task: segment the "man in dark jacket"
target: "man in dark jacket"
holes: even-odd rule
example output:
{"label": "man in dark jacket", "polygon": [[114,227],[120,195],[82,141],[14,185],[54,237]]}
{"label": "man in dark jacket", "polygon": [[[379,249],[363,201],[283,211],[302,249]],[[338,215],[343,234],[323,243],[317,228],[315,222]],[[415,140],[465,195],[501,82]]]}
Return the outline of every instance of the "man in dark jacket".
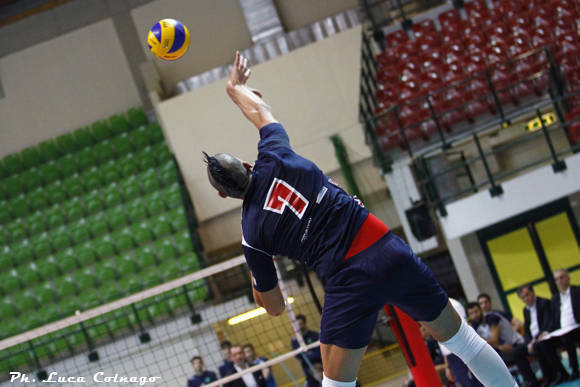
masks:
{"label": "man in dark jacket", "polygon": [[[220,369],[220,376],[223,377],[242,372],[242,371],[250,366],[247,364],[242,347],[239,345],[233,345],[230,349],[231,359],[232,363],[227,366]],[[267,382],[262,373],[262,371],[256,371],[255,373],[247,374],[231,382],[223,384],[226,387],[267,387]]]}
{"label": "man in dark jacket", "polygon": [[524,285],[518,289],[518,295],[526,305],[523,310],[524,316],[524,339],[528,349],[528,353],[535,356],[540,364],[544,378],[544,383],[552,385],[561,383],[567,379],[568,375],[561,362],[559,357],[556,352],[558,342],[554,340],[540,340],[551,330],[552,324],[551,305],[551,301],[540,297],[536,297],[535,293],[531,285]]}
{"label": "man in dark jacket", "polygon": [[565,348],[568,354],[569,362],[572,373],[570,380],[579,378],[579,372],[576,348],[580,342],[580,286],[570,286],[570,278],[567,269],[559,269],[554,272],[554,278],[559,291],[552,299],[552,318],[553,324],[552,329],[555,330],[561,329],[570,331],[563,335],[559,335],[559,342]]}

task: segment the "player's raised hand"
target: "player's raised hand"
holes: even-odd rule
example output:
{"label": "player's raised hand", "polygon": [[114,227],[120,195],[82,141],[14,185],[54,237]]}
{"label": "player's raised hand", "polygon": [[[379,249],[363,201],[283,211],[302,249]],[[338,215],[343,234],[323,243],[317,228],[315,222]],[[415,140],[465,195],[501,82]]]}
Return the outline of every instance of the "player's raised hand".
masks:
{"label": "player's raised hand", "polygon": [[241,85],[245,85],[250,76],[251,72],[250,68],[248,67],[248,63],[247,59],[238,52],[240,51],[236,51],[235,57],[232,69],[230,75],[228,83],[232,86]]}

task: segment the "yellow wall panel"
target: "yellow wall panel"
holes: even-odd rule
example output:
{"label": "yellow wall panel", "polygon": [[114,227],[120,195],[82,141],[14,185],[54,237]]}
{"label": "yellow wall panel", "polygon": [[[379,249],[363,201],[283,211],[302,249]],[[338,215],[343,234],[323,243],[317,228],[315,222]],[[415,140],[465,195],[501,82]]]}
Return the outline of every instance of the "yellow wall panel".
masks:
{"label": "yellow wall panel", "polygon": [[561,213],[536,223],[535,226],[537,231],[550,266],[553,271],[559,268],[566,268],[580,264],[580,250],[566,213]]}

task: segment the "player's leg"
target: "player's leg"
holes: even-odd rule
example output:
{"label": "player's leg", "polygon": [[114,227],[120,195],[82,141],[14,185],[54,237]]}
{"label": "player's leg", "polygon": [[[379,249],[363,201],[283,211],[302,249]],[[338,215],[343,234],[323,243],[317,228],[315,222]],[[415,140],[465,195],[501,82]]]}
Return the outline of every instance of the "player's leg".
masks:
{"label": "player's leg", "polygon": [[[332,386],[355,386],[356,378],[361,362],[366,350],[366,346],[358,349],[352,349],[342,348],[336,345],[328,344],[321,344],[321,353],[322,357],[324,374],[323,387]],[[332,382],[347,383],[345,384],[337,384]]]}

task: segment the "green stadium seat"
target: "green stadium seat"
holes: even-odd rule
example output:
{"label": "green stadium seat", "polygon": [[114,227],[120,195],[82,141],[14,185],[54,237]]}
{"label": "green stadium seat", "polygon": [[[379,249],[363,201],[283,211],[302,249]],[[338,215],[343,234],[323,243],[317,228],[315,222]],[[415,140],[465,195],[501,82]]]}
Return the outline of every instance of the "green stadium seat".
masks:
{"label": "green stadium seat", "polygon": [[[0,246],[6,245],[8,244],[10,239],[8,235],[3,226],[0,225]],[[0,264],[0,268],[2,267]]]}
{"label": "green stadium seat", "polygon": [[88,241],[83,244],[75,246],[73,249],[77,260],[80,266],[83,267],[88,266],[95,262],[97,258],[92,241]]}
{"label": "green stadium seat", "polygon": [[24,184],[19,176],[12,176],[3,180],[2,184],[7,198],[11,198],[20,194],[24,191]]}
{"label": "green stadium seat", "polygon": [[78,270],[73,273],[72,276],[78,289],[79,289],[81,295],[83,294],[96,285],[96,279],[92,269],[93,268],[87,267]]}
{"label": "green stadium seat", "polygon": [[48,198],[46,192],[44,188],[39,188],[27,194],[29,206],[32,211],[39,211],[44,209],[49,206]]}
{"label": "green stadium seat", "polygon": [[56,228],[51,229],[49,232],[50,240],[52,241],[52,245],[55,251],[59,251],[67,248],[71,246],[71,242],[69,234],[69,228],[63,225]]}
{"label": "green stadium seat", "polygon": [[41,278],[37,266],[35,262],[31,262],[31,263],[19,266],[17,269],[17,271],[21,281],[27,288],[35,285],[41,281]]}
{"label": "green stadium seat", "polygon": [[137,315],[140,321],[143,322],[147,321],[152,323],[152,319],[148,312],[147,307],[147,301],[142,301],[134,304],[137,312],[135,314],[132,310],[130,315],[129,313],[128,319],[133,326],[137,325],[137,319],[136,315]]}
{"label": "green stadium seat", "polygon": [[80,149],[92,146],[95,142],[95,140],[92,135],[88,126],[87,126],[76,129],[73,133],[74,139],[77,145]]}
{"label": "green stadium seat", "polygon": [[163,167],[159,169],[159,179],[162,185],[168,185],[179,182],[178,177],[177,170],[173,162],[170,162],[166,164],[171,164],[171,168],[167,168]]}
{"label": "green stadium seat", "polygon": [[14,305],[18,308],[20,316],[26,311],[30,311],[36,308],[36,300],[31,290],[27,289],[17,294],[13,294],[13,301]]}
{"label": "green stadium seat", "polygon": [[26,239],[11,245],[11,247],[13,252],[13,256],[15,264],[18,265],[31,261],[33,259],[34,255],[32,246],[29,241]]}
{"label": "green stadium seat", "polygon": [[140,198],[138,198],[124,204],[127,210],[128,217],[131,223],[139,222],[147,218],[147,211],[145,206],[145,202]]}
{"label": "green stadium seat", "polygon": [[[6,191],[4,189],[3,185],[0,185],[0,201],[3,201],[7,199],[8,197]],[[0,179],[1,181],[1,176]]]}
{"label": "green stadium seat", "polygon": [[129,201],[141,196],[141,189],[135,176],[131,176],[126,179],[120,182],[119,186],[121,191],[123,194],[124,201]]}
{"label": "green stadium seat", "polygon": [[56,159],[59,155],[57,147],[53,140],[48,140],[41,142],[38,146],[39,155],[42,162],[47,162]]}
{"label": "green stadium seat", "polygon": [[155,167],[157,164],[157,160],[152,147],[147,146],[135,154],[140,170],[146,170]]}
{"label": "green stadium seat", "polygon": [[5,177],[8,176],[8,173],[3,163],[3,160],[0,159],[0,179]]}
{"label": "green stadium seat", "polygon": [[171,233],[172,229],[169,219],[168,215],[164,214],[160,214],[150,219],[151,229],[156,239]]}
{"label": "green stadium seat", "polygon": [[39,170],[43,180],[43,183],[46,185],[50,184],[60,179],[60,172],[57,164],[55,161],[51,160],[39,166]]}
{"label": "green stadium seat", "polygon": [[100,285],[102,285],[115,280],[117,275],[115,270],[115,266],[113,261],[106,261],[97,263],[94,267],[97,280]]}
{"label": "green stadium seat", "polygon": [[166,206],[162,196],[161,192],[157,191],[158,192],[153,192],[143,198],[144,202],[146,203],[147,209],[149,216],[153,216],[162,213],[166,212]]}
{"label": "green stadium seat", "polygon": [[179,206],[183,206],[183,200],[181,192],[181,187],[177,182],[168,186],[162,190],[162,195],[168,208],[174,208]]}
{"label": "green stadium seat", "polygon": [[149,305],[147,308],[148,313],[149,313],[154,320],[157,317],[166,315],[170,313],[170,309],[165,300],[164,300],[159,296],[155,296],[154,299],[153,304]]}
{"label": "green stadium seat", "polygon": [[156,260],[155,255],[150,246],[144,246],[139,248],[134,251],[135,262],[139,267],[140,270],[143,270],[145,268],[156,264]]}
{"label": "green stadium seat", "polygon": [[102,235],[108,233],[109,229],[106,214],[102,212],[91,215],[86,218],[89,228],[90,232],[93,237],[97,237]]}
{"label": "green stadium seat", "polygon": [[112,236],[113,242],[118,252],[122,252],[127,250],[133,248],[135,244],[132,235],[132,230],[129,228],[125,228],[113,232],[111,236]]}
{"label": "green stadium seat", "polygon": [[149,137],[149,134],[146,126],[141,126],[129,133],[131,141],[136,149],[142,149],[147,146],[150,145],[151,141]]}
{"label": "green stadium seat", "polygon": [[119,114],[115,114],[109,118],[109,125],[113,134],[116,135],[126,132],[129,130],[129,125],[127,120],[123,115]]}
{"label": "green stadium seat", "polygon": [[147,117],[145,113],[141,107],[132,107],[134,108],[130,108],[127,112],[127,119],[130,127],[134,129],[139,127],[143,125],[147,125],[148,119],[147,121]]}
{"label": "green stadium seat", "polygon": [[157,160],[157,165],[161,165],[170,161],[174,161],[174,158],[172,153],[168,145],[165,141],[162,141],[152,146],[152,150]]}
{"label": "green stadium seat", "polygon": [[11,175],[19,173],[23,170],[23,162],[20,156],[21,155],[14,153],[16,154],[10,154],[4,157],[3,162],[4,168],[6,171],[8,176]]}
{"label": "green stadium seat", "polygon": [[165,138],[162,130],[158,122],[152,122],[147,126],[147,130],[150,140],[151,138],[152,143],[158,143],[164,141]]}
{"label": "green stadium seat", "polygon": [[57,181],[45,187],[45,191],[50,204],[59,204],[63,202],[67,197],[66,193],[65,188],[60,181]]}
{"label": "green stadium seat", "polygon": [[128,224],[128,220],[125,209],[124,205],[120,205],[107,210],[105,213],[109,226],[113,230],[120,228]]}
{"label": "green stadium seat", "polygon": [[[101,298],[97,289],[87,289],[82,292],[79,296],[79,304],[82,310],[86,310],[91,309],[98,306],[102,304]],[[91,327],[87,331],[94,340],[96,337],[91,334]]]}
{"label": "green stadium seat", "polygon": [[56,262],[58,266],[61,273],[67,273],[77,269],[79,265],[77,261],[75,252],[72,248],[68,248],[61,251],[54,256]]}
{"label": "green stadium seat", "polygon": [[[120,291],[116,282],[110,282],[104,284],[98,288],[98,291],[102,298],[104,302],[110,302],[120,298],[122,295],[121,291]],[[111,319],[110,317],[109,320]]]}
{"label": "green stadium seat", "polygon": [[42,178],[39,171],[36,167],[32,167],[24,171],[20,176],[22,182],[26,191],[31,191],[41,186],[42,184]]}
{"label": "green stadium seat", "polygon": [[175,243],[176,249],[180,255],[182,255],[193,251],[194,249],[189,230],[183,230],[178,233],[173,235]]}
{"label": "green stadium seat", "polygon": [[78,166],[76,162],[75,157],[71,154],[67,154],[58,159],[56,162],[60,172],[61,176],[65,177],[70,176],[78,171]]}
{"label": "green stadium seat", "polygon": [[27,233],[26,226],[21,219],[16,219],[6,225],[6,230],[13,244],[14,243],[22,240],[27,237]]}
{"label": "green stadium seat", "polygon": [[73,315],[78,309],[79,311],[79,303],[77,298],[75,297],[70,297],[59,301],[58,304],[60,308],[61,316],[63,317],[67,317]]}
{"label": "green stadium seat", "polygon": [[102,120],[94,122],[91,126],[91,129],[93,137],[97,140],[95,141],[101,141],[106,139],[110,137],[111,135],[111,130],[109,126],[106,121]]}
{"label": "green stadium seat", "polygon": [[37,260],[37,265],[39,273],[44,280],[46,281],[56,277],[59,272],[59,267],[56,260],[55,256],[49,256],[43,259]]}
{"label": "green stadium seat", "polygon": [[134,240],[137,245],[141,245],[148,242],[152,241],[154,237],[152,231],[149,226],[148,222],[141,222],[131,225],[131,232]]}
{"label": "green stadium seat", "polygon": [[140,185],[142,189],[145,194],[150,193],[157,191],[160,187],[159,180],[157,174],[153,168],[151,168],[141,173],[138,177]]}
{"label": "green stadium seat", "polygon": [[92,149],[93,148],[84,148],[76,153],[76,159],[79,169],[83,171],[92,167],[96,165],[97,162],[96,157]]}
{"label": "green stadium seat", "polygon": [[181,269],[184,273],[188,273],[196,271],[200,269],[200,264],[197,255],[193,252],[180,256],[178,259],[178,262]]}
{"label": "green stadium seat", "polygon": [[[58,357],[63,353],[70,350],[66,340],[59,332],[55,332],[57,333],[50,334],[46,336],[47,345],[49,350],[53,357]],[[61,317],[68,316],[62,313],[62,306],[61,307]]]}
{"label": "green stadium seat", "polygon": [[[4,298],[0,300],[0,321],[3,321],[16,315],[17,310],[13,304],[8,297],[4,297]],[[3,334],[1,333],[0,333],[1,336]]]}
{"label": "green stadium seat", "polygon": [[23,194],[20,194],[12,199],[9,203],[11,212],[14,218],[18,218],[22,217],[26,215],[31,211],[28,205],[27,196]]}
{"label": "green stadium seat", "polygon": [[131,275],[133,276],[122,277],[118,283],[119,289],[123,295],[127,296],[136,292],[142,289],[141,281],[139,279],[138,275]]}
{"label": "green stadium seat", "polygon": [[73,198],[79,196],[83,194],[85,190],[84,184],[79,175],[75,173],[71,176],[67,177],[63,182],[63,186],[65,190],[68,197]]}
{"label": "green stadium seat", "polygon": [[46,209],[44,213],[47,223],[49,229],[55,228],[64,224],[65,222],[64,212],[63,212],[61,207],[57,204],[56,204]]}
{"label": "green stadium seat", "polygon": [[41,162],[41,160],[39,152],[37,148],[35,147],[29,147],[27,148],[26,148],[21,151],[21,155],[22,163],[24,168],[29,168],[38,166]]}
{"label": "green stadium seat", "polygon": [[[55,321],[60,318],[60,314],[59,307],[55,304],[50,304],[52,305],[47,305],[43,307],[40,311],[39,315],[42,320],[40,324],[47,324]],[[38,357],[44,357],[38,353],[39,348],[35,348],[35,351]]]}
{"label": "green stadium seat", "polygon": [[151,266],[139,272],[139,276],[142,284],[145,288],[153,287],[151,286],[157,285],[161,282],[161,278],[158,271],[156,267],[152,266]]}
{"label": "green stadium seat", "polygon": [[99,169],[98,167],[91,167],[83,172],[80,176],[81,180],[84,184],[85,190],[89,192],[93,190],[101,187],[101,179]]}
{"label": "green stadium seat", "polygon": [[185,210],[183,206],[179,206],[166,213],[171,224],[173,231],[177,231],[188,228],[188,224],[186,215]]}
{"label": "green stadium seat", "polygon": [[166,236],[166,238],[158,240],[154,243],[156,254],[160,262],[163,262],[171,259],[175,259],[176,255],[176,251],[174,246],[170,238]]}
{"label": "green stadium seat", "polygon": [[75,197],[63,203],[62,207],[64,211],[66,218],[69,223],[82,218],[84,214],[81,202],[78,197]]}
{"label": "green stadium seat", "polygon": [[56,299],[56,295],[51,285],[50,281],[47,281],[37,286],[33,289],[33,293],[36,299],[37,303],[41,306],[49,304],[55,302]]}
{"label": "green stadium seat", "polygon": [[34,254],[37,259],[41,259],[48,256],[52,253],[52,248],[51,239],[46,231],[42,233],[38,234],[31,238],[30,242],[34,251]]}
{"label": "green stadium seat", "polygon": [[10,221],[12,218],[9,208],[8,202],[4,200],[0,202],[0,224],[4,224]]}
{"label": "green stadium seat", "polygon": [[18,275],[18,271],[15,269],[11,269],[0,273],[0,287],[4,294],[8,294],[13,293],[18,290],[25,286],[21,281]]}
{"label": "green stadium seat", "polygon": [[120,204],[123,200],[119,187],[116,183],[113,183],[102,189],[101,193],[103,198],[103,203],[106,208],[110,208]]}
{"label": "green stadium seat", "polygon": [[168,281],[176,278],[180,276],[181,271],[179,266],[176,260],[169,260],[167,261],[162,263],[159,267],[159,271],[164,281]]}
{"label": "green stadium seat", "polygon": [[77,150],[78,148],[77,144],[75,143],[74,138],[72,133],[66,133],[61,135],[56,138],[56,142],[58,150],[61,155],[65,155],[73,152]]}
{"label": "green stadium seat", "polygon": [[187,304],[187,301],[183,292],[183,288],[177,288],[170,292],[173,295],[166,301],[169,309],[173,311],[179,310]]}
{"label": "green stadium seat", "polygon": [[[19,320],[21,327],[23,331],[30,330],[39,326],[42,325],[42,319],[36,311],[31,310],[26,312],[26,314],[22,314],[19,316]],[[32,359],[32,354],[29,350],[28,353],[23,353],[20,355],[24,358],[28,358],[27,363]]]}
{"label": "green stadium seat", "polygon": [[130,153],[118,160],[118,162],[120,171],[122,176],[126,178],[134,175],[138,173],[139,169],[139,165],[134,154]]}
{"label": "green stadium seat", "polygon": [[2,268],[1,272],[10,268],[14,266],[13,255],[11,248],[7,245],[0,245],[0,267]]}
{"label": "green stadium seat", "polygon": [[107,185],[117,181],[120,179],[120,174],[117,168],[117,164],[115,160],[111,160],[100,167],[101,174],[101,180],[103,185]]}
{"label": "green stadium seat", "polygon": [[83,243],[91,238],[91,234],[89,228],[89,223],[84,219],[80,219],[74,223],[69,225],[69,229],[71,240],[74,245]]}
{"label": "green stadium seat", "polygon": [[123,133],[112,139],[112,143],[114,148],[115,153],[117,156],[117,158],[121,157],[133,151],[133,146],[127,133]]}
{"label": "green stadium seat", "polygon": [[133,259],[132,255],[127,253],[128,254],[123,254],[119,255],[114,258],[114,262],[116,270],[120,278],[124,278],[125,277],[137,273],[137,267]]}
{"label": "green stadium seat", "polygon": [[32,236],[40,233],[47,230],[46,223],[43,216],[41,212],[36,212],[28,216],[25,220],[29,234]]}
{"label": "green stadium seat", "polygon": [[89,215],[99,212],[103,209],[103,204],[101,200],[101,194],[97,189],[83,196],[84,207],[85,209],[85,213]]}
{"label": "green stadium seat", "polygon": [[205,285],[203,280],[197,280],[186,286],[192,290],[187,293],[191,294],[193,302],[194,301],[202,301],[208,298],[207,288]]}
{"label": "green stadium seat", "polygon": [[97,143],[93,148],[96,155],[98,161],[102,164],[114,159],[115,156],[111,142],[107,140]]}
{"label": "green stadium seat", "polygon": [[107,234],[93,240],[94,250],[96,255],[98,259],[102,260],[116,253],[112,237]]}

